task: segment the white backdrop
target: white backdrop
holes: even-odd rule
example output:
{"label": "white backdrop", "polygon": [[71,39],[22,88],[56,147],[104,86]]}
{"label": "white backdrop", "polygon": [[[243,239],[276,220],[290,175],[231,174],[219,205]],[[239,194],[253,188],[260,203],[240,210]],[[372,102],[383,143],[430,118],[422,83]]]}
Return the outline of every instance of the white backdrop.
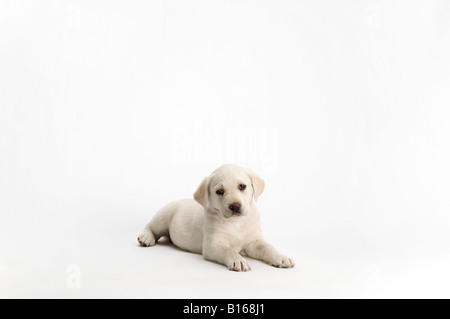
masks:
{"label": "white backdrop", "polygon": [[[0,297],[55,297],[222,298],[377,297],[449,297],[450,235],[450,145],[450,4],[444,0],[424,1],[168,1],[45,1],[0,1]],[[266,179],[266,189],[259,201],[266,237],[298,264],[293,270],[279,270],[253,260],[251,273],[238,274],[166,244],[146,249],[137,246],[136,237],[157,209],[171,200],[191,196],[203,177],[221,164],[230,162],[250,167]]]}

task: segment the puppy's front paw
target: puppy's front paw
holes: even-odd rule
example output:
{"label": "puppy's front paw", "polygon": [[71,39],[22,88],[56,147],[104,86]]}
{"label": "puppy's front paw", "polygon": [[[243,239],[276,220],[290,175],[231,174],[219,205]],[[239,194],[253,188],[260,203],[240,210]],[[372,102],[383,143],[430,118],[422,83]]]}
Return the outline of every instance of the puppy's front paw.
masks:
{"label": "puppy's front paw", "polygon": [[146,233],[139,235],[137,239],[141,246],[147,247],[154,246],[156,242],[154,237],[152,233],[148,232],[144,232]]}
{"label": "puppy's front paw", "polygon": [[295,265],[294,261],[290,258],[286,256],[282,255],[280,255],[273,259],[273,260],[271,263],[271,265],[279,268],[293,268]]}
{"label": "puppy's front paw", "polygon": [[239,271],[237,272],[245,271],[249,271],[252,269],[247,261],[247,260],[240,256],[237,256],[229,260],[227,266],[229,270],[234,271]]}

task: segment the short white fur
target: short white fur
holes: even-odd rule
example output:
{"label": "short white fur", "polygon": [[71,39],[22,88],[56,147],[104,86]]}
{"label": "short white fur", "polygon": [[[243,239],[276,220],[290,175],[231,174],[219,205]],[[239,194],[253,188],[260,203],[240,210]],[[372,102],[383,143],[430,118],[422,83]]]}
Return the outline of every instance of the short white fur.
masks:
{"label": "short white fur", "polygon": [[[264,240],[260,223],[260,214],[256,206],[256,201],[263,191],[266,184],[261,178],[250,170],[231,164],[227,164],[218,168],[209,176],[202,181],[194,195],[194,199],[185,199],[172,202],[163,207],[146,226],[143,233],[137,239],[142,246],[153,246],[163,236],[167,236],[178,247],[191,252],[202,254],[205,259],[225,265],[229,270],[240,271],[247,271],[251,270],[249,263],[242,255],[246,255],[252,258],[260,260],[277,267],[288,268],[295,267],[293,260],[280,253],[271,245]],[[239,207],[231,209],[237,202]],[[217,193],[218,190],[222,190],[223,194]]]}

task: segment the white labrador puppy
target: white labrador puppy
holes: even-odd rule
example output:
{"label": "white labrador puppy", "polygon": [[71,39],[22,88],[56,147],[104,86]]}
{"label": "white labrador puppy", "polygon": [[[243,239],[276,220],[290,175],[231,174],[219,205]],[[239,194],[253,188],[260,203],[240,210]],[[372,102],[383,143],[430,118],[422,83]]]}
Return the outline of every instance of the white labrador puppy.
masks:
{"label": "white labrador puppy", "polygon": [[218,168],[208,177],[203,180],[194,195],[194,199],[185,199],[169,203],[160,210],[146,226],[144,232],[137,239],[142,246],[153,246],[163,236],[167,236],[177,246],[185,250],[203,255],[205,259],[222,264],[235,271],[247,271],[251,269],[249,263],[240,254],[244,254],[252,258],[258,259],[276,267],[289,268],[294,267],[293,260],[281,254],[272,246],[264,240],[260,225],[260,217],[255,202],[264,190],[265,183],[259,176],[244,168],[234,165],[227,164]]}

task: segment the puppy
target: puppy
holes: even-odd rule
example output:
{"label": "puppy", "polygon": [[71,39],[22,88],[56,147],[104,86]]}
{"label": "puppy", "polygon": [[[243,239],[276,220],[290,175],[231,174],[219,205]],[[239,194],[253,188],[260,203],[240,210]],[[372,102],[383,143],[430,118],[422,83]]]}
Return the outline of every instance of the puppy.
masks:
{"label": "puppy", "polygon": [[293,260],[281,254],[272,246],[264,240],[260,225],[260,215],[255,203],[258,198],[264,190],[265,184],[261,178],[249,170],[235,165],[227,164],[218,168],[208,177],[203,180],[194,194],[194,199],[185,199],[169,203],[160,210],[146,226],[143,233],[137,239],[142,246],[153,246],[163,236],[167,236],[177,246],[185,250],[203,255],[205,259],[225,265],[229,270],[238,271],[247,271],[251,270],[249,263],[240,254],[244,254],[252,258],[260,260],[277,267],[288,268],[294,267]]}

